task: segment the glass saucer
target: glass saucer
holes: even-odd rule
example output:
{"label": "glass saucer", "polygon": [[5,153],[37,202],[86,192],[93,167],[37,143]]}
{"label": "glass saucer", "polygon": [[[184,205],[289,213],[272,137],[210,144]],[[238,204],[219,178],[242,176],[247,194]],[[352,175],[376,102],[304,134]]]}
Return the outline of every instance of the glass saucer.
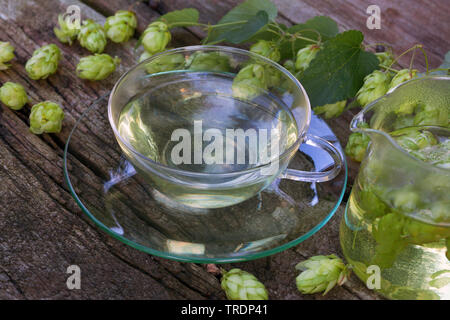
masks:
{"label": "glass saucer", "polygon": [[[221,263],[243,261],[264,257],[287,249],[307,239],[323,227],[335,213],[343,198],[347,181],[347,165],[333,181],[322,183],[311,183],[276,179],[271,186],[252,198],[236,205],[215,209],[198,209],[185,207],[167,198],[142,180],[131,165],[124,157],[116,141],[107,116],[107,97],[104,96],[92,104],[82,115],[70,133],[64,150],[64,174],[72,195],[80,207],[101,229],[126,244],[153,255],[186,262],[207,263]],[[325,170],[333,164],[331,157],[322,150],[303,144],[288,167],[304,170]],[[342,149],[335,135],[325,122],[313,115],[308,132],[325,138],[334,144],[342,153]]]}

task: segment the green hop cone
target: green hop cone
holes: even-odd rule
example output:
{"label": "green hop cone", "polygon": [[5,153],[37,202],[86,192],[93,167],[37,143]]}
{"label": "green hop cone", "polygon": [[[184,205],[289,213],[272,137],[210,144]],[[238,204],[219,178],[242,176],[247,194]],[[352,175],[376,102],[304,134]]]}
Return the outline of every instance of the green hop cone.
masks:
{"label": "green hop cone", "polygon": [[59,61],[61,57],[61,53],[59,48],[54,44],[50,44],[41,47],[35,50],[31,58],[26,62],[25,68],[30,78],[34,80],[42,79],[46,79],[49,75],[54,74],[57,70]]}
{"label": "green hop cone", "polygon": [[251,99],[261,93],[261,91],[267,89],[266,75],[266,71],[264,67],[258,64],[249,64],[238,72],[236,76],[233,81],[232,88],[233,96],[243,99]]}
{"label": "green hop cone", "polygon": [[[161,56],[146,64],[146,69],[149,74],[178,70],[184,67],[185,61],[185,57],[181,54],[172,54],[168,55]],[[152,55],[145,51],[141,56],[139,60],[140,62],[147,59]]]}
{"label": "green hop cone", "polygon": [[28,97],[25,90],[23,86],[19,84],[11,82],[6,82],[0,89],[0,101],[4,104],[10,108],[14,110],[20,110],[28,101]]}
{"label": "green hop cone", "polygon": [[424,126],[428,125],[437,126],[449,126],[450,121],[450,106],[443,108],[436,106],[422,103],[417,105],[415,109],[414,126]]}
{"label": "green hop cone", "polygon": [[171,39],[171,34],[166,23],[160,21],[156,21],[148,25],[141,37],[142,44],[146,50],[151,54],[155,54],[164,50]]}
{"label": "green hop cone", "polygon": [[332,104],[327,104],[322,106],[318,106],[314,108],[314,112],[318,115],[322,114],[326,119],[330,119],[339,116],[345,109],[347,102],[346,100],[342,100]]}
{"label": "green hop cone", "polygon": [[341,259],[334,255],[323,256],[322,254],[318,256],[314,256],[305,261],[298,263],[295,268],[302,271],[296,278],[296,284],[299,291],[303,294],[310,294],[322,292],[324,296],[326,294],[337,284],[340,286],[346,282],[350,273],[350,268],[344,264]]}
{"label": "green hop cone", "polygon": [[152,56],[154,55],[149,53],[150,52],[144,51],[143,52],[139,58],[139,60],[137,61],[141,62],[151,57]]}
{"label": "green hop cone", "polygon": [[81,58],[77,66],[76,71],[78,77],[84,79],[93,80],[95,81],[104,79],[116,70],[116,66],[120,64],[120,59],[116,57],[113,58],[107,54],[96,54]]}
{"label": "green hop cone", "polygon": [[186,63],[188,66],[189,70],[200,71],[208,71],[227,72],[231,69],[229,56],[223,53],[217,52],[196,52],[187,59]]}
{"label": "green hop cone", "polygon": [[389,85],[389,90],[395,87],[404,82],[412,79],[416,77],[417,77],[418,70],[414,69],[411,70],[407,69],[402,69],[393,77]]}
{"label": "green hop cone", "polygon": [[281,55],[279,49],[277,48],[275,43],[271,41],[261,40],[254,44],[250,47],[250,51],[261,55],[275,62],[279,62]]}
{"label": "green hop cone", "polygon": [[74,40],[76,39],[78,34],[80,30],[80,26],[79,21],[77,21],[73,23],[68,22],[64,17],[64,15],[60,15],[59,14],[58,19],[59,28],[55,27],[54,29],[54,33],[61,43],[68,43],[71,45]]}
{"label": "green hop cone", "polygon": [[276,87],[280,85],[282,77],[282,75],[280,71],[274,67],[269,65],[268,64],[265,68],[266,76],[266,81],[267,87]]}
{"label": "green hop cone", "polygon": [[11,60],[15,57],[14,52],[14,47],[8,42],[4,42],[0,41],[0,70],[4,70],[8,69],[9,65],[5,64],[5,63],[10,61]]}
{"label": "green hop cone", "polygon": [[375,250],[375,254],[372,258],[371,264],[377,265],[381,268],[390,268],[401,251],[407,246],[407,242],[403,235],[403,226],[404,226],[406,217],[400,214],[394,213],[389,213],[374,221],[372,234],[377,244]]}
{"label": "green hop cone", "polygon": [[413,151],[421,149],[437,144],[438,142],[435,137],[430,131],[424,130],[420,130],[413,128],[404,128],[399,130],[392,132],[390,134],[400,146],[404,149],[408,151]]}
{"label": "green hop cone", "polygon": [[387,73],[382,72],[376,69],[375,71],[368,75],[364,79],[364,83],[357,93],[356,98],[358,103],[363,107],[375,100],[385,95],[388,90],[389,85],[390,77]]}
{"label": "green hop cone", "polygon": [[118,10],[115,15],[107,18],[105,22],[104,27],[107,37],[112,41],[116,43],[120,43],[128,41],[133,35],[137,26],[137,21],[136,16],[133,11]]}
{"label": "green hop cone", "polygon": [[102,26],[90,19],[86,19],[88,20],[83,21],[82,25],[78,34],[78,40],[81,46],[93,53],[102,53],[107,43],[107,40],[105,32]]}
{"label": "green hop cone", "polygon": [[297,71],[303,72],[303,71],[307,69],[310,63],[316,56],[319,50],[321,49],[320,46],[314,44],[312,45],[311,45],[301,49],[297,52],[295,66]]}
{"label": "green hop cone", "polygon": [[387,52],[379,52],[375,53],[379,61],[379,63],[381,66],[390,67],[394,61],[394,58],[391,52],[385,51]]}
{"label": "green hop cone", "polygon": [[[347,144],[345,148],[345,152],[347,156],[356,161],[361,162],[365,155],[367,147],[371,139],[366,135],[360,132],[354,132],[350,134]],[[364,123],[359,126],[367,128],[369,127],[367,123]]]}
{"label": "green hop cone", "polygon": [[297,73],[296,72],[295,66],[295,62],[292,60],[286,60],[283,65],[287,70],[293,74]]}
{"label": "green hop cone", "polygon": [[268,293],[264,285],[253,275],[247,272],[240,269],[234,268],[223,274],[221,282],[221,288],[225,291],[226,295],[229,300],[268,300]]}
{"label": "green hop cone", "polygon": [[64,113],[59,105],[53,102],[49,101],[44,101],[33,106],[31,110],[30,118],[30,131],[35,134],[50,133],[58,133],[61,131],[62,123],[64,117]]}

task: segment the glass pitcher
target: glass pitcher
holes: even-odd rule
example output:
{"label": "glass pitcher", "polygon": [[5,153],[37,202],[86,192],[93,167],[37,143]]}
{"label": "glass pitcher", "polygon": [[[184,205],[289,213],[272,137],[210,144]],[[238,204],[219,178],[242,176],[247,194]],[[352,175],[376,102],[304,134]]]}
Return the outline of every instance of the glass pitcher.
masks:
{"label": "glass pitcher", "polygon": [[[345,258],[353,267],[355,274],[371,288],[391,299],[450,299],[450,169],[448,161],[448,148],[446,155],[447,163],[438,166],[418,159],[401,147],[389,133],[407,127],[432,133],[440,143],[447,143],[450,136],[449,122],[450,110],[450,77],[424,77],[403,83],[368,106],[355,116],[351,124],[351,130],[369,135],[371,141],[352,190],[340,228],[340,240]],[[417,112],[426,107],[429,119],[421,117]],[[369,124],[368,128],[361,123]]]}

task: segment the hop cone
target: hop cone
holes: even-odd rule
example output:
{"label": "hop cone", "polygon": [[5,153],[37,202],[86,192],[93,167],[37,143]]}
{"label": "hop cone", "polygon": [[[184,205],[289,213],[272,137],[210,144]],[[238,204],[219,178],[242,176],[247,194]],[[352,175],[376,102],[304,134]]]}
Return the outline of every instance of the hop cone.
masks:
{"label": "hop cone", "polygon": [[281,56],[279,50],[276,46],[274,42],[271,41],[261,40],[256,43],[250,47],[250,51],[261,55],[270,59],[275,62],[279,61]]}
{"label": "hop cone", "polygon": [[114,16],[107,17],[104,27],[107,37],[116,43],[127,42],[133,35],[137,26],[137,21],[136,16],[132,11],[118,10]]}
{"label": "hop cone", "polygon": [[295,64],[296,70],[302,72],[307,69],[311,61],[315,58],[317,54],[320,49],[320,47],[316,45],[311,45],[301,49],[297,52],[296,58],[296,62]]}
{"label": "hop cone", "polygon": [[375,100],[386,94],[387,90],[388,92],[390,78],[389,75],[378,70],[376,70],[364,78],[364,83],[357,93],[356,98],[358,102],[361,106],[365,106]]}
{"label": "hop cone", "polygon": [[146,51],[147,51],[151,54],[155,54],[164,50],[171,39],[171,35],[169,31],[168,27],[166,23],[160,21],[156,21],[148,25],[143,34],[142,35],[142,43]]}
{"label": "hop cone", "polygon": [[94,80],[102,80],[109,76],[113,72],[115,71],[116,67],[120,62],[120,58],[113,58],[107,54],[97,54],[81,58],[77,66],[76,71],[78,77],[83,79]]}
{"label": "hop cone", "polygon": [[0,41],[0,70],[5,70],[9,67],[5,63],[10,61],[11,60],[15,57],[14,52],[14,47],[8,42],[4,42]]}
{"label": "hop cone", "polygon": [[230,61],[228,55],[222,53],[216,52],[196,52],[192,54],[186,62],[189,67],[189,70],[200,71],[213,71],[226,72],[230,71]]}
{"label": "hop cone", "polygon": [[260,94],[263,89],[264,91],[267,87],[266,76],[266,71],[264,67],[258,64],[250,64],[240,70],[236,77],[234,78],[232,86],[233,96],[244,99],[250,99]]}
{"label": "hop cone", "polygon": [[35,50],[31,58],[26,62],[25,68],[30,78],[34,80],[43,79],[56,72],[61,55],[60,49],[54,44],[49,44]]}
{"label": "hop cone", "polygon": [[405,128],[390,133],[401,147],[408,151],[413,151],[429,147],[438,143],[434,135],[430,131],[422,130],[418,130],[414,128]]}
{"label": "hop cone", "polygon": [[[177,70],[183,67],[185,63],[185,57],[181,54],[171,54],[169,55],[161,56],[150,62],[145,65],[146,69],[149,74]],[[152,55],[145,51],[141,56],[139,60],[140,62],[150,57]]]}
{"label": "hop cone", "polygon": [[59,15],[58,20],[59,28],[56,27],[53,29],[56,36],[62,43],[67,43],[72,44],[73,40],[75,40],[80,30],[80,25],[76,23],[71,24],[69,23],[65,20],[63,15]]}
{"label": "hop cone", "polygon": [[386,67],[390,67],[394,61],[394,58],[391,52],[385,51],[387,52],[379,52],[375,53],[379,61],[379,64]]}
{"label": "hop cone", "polygon": [[229,271],[224,273],[222,277],[221,284],[222,289],[225,291],[226,295],[229,300],[268,300],[268,293],[264,285],[253,275],[245,271],[235,268]]}
{"label": "hop cone", "polygon": [[107,43],[107,40],[105,32],[102,26],[90,19],[86,19],[88,20],[83,21],[80,31],[78,35],[78,40],[81,46],[93,53],[102,53]]}
{"label": "hop cone", "polygon": [[295,66],[295,62],[292,60],[286,60],[283,65],[287,70],[293,74],[297,73],[296,72]]}
{"label": "hop cone", "polygon": [[389,85],[389,89],[395,88],[395,87],[404,82],[412,79],[416,77],[417,75],[418,70],[414,69],[411,70],[407,69],[402,69],[393,77]]}
{"label": "hop cone", "polygon": [[416,113],[414,117],[414,126],[422,126],[429,125],[449,127],[450,121],[450,105],[445,108],[430,104],[419,104],[415,110]]}
{"label": "hop cone", "polygon": [[24,88],[19,84],[11,82],[6,82],[0,89],[0,101],[4,104],[10,108],[14,110],[20,110],[28,101],[28,97]]}
{"label": "hop cone", "polygon": [[[350,134],[349,139],[345,148],[345,153],[352,159],[356,161],[361,162],[364,158],[367,147],[370,141],[370,138],[366,135],[360,132],[352,132],[354,133]],[[360,126],[363,127],[368,127],[368,125],[364,123]]]}
{"label": "hop cone", "polygon": [[297,264],[296,269],[303,271],[296,277],[296,284],[299,291],[304,294],[309,294],[323,292],[324,295],[330,291],[336,284],[341,285],[346,282],[350,272],[348,266],[345,265],[342,260],[334,255],[324,256],[319,255]]}
{"label": "hop cone", "polygon": [[45,132],[50,133],[57,133],[61,131],[62,123],[64,117],[64,113],[60,106],[54,102],[48,101],[44,101],[33,106],[31,110],[30,118],[30,131],[35,134],[41,134]]}
{"label": "hop cone", "polygon": [[314,112],[319,115],[323,114],[326,119],[328,119],[336,117],[340,115],[344,110],[346,106],[347,101],[346,100],[342,100],[332,104],[327,104],[322,106],[318,106],[314,108]]}

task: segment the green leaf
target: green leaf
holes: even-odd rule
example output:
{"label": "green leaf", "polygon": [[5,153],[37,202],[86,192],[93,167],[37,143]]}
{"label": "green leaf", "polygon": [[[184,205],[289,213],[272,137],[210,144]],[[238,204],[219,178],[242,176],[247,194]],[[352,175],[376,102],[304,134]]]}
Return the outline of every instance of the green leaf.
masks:
{"label": "green leaf", "polygon": [[[338,26],[336,22],[329,17],[325,16],[317,16],[301,24],[295,25],[287,29],[287,32],[294,34],[301,31],[301,36],[315,40],[319,40],[319,33],[322,43],[336,36],[339,32]],[[292,44],[292,41],[286,41],[281,44],[280,51],[282,59],[293,58],[293,54],[295,55],[298,50],[308,45],[312,44],[312,42],[305,40],[301,39],[297,39]]]}
{"label": "green leaf", "polygon": [[178,10],[170,12],[160,17],[157,21],[162,21],[169,25],[170,29],[174,23],[176,27],[182,27],[191,26],[197,24],[199,19],[199,13],[196,9],[192,8],[185,8],[187,9]]}
{"label": "green leaf", "polygon": [[[250,42],[255,42],[261,40],[273,41],[277,41],[281,36],[281,34],[276,34],[273,32],[268,31],[269,26],[267,24],[266,26],[262,28],[262,29],[249,39],[247,40]],[[280,28],[285,31],[289,28],[285,25],[281,23],[277,23]],[[273,27],[272,30],[276,30]]]}
{"label": "green leaf", "polygon": [[212,29],[207,39],[207,43],[215,43],[219,42],[222,35],[236,28],[236,25],[240,25],[238,22],[246,23],[248,20],[253,18],[257,15],[259,11],[264,11],[267,13],[269,21],[274,21],[278,13],[277,8],[271,1],[267,0],[248,0],[235,7],[226,14],[218,23],[218,25],[223,24],[228,24],[221,27],[216,27]]}
{"label": "green leaf", "polygon": [[351,30],[342,33],[325,43],[323,49],[319,51],[315,59],[312,60],[310,65],[300,77],[300,81],[305,88],[313,106],[319,106],[335,102],[354,97],[361,86],[362,86],[364,77],[376,69],[379,63],[377,57],[372,53],[362,50],[361,46],[364,36],[360,31],[355,30]]}
{"label": "green leaf", "polygon": [[245,24],[237,26],[236,27],[221,35],[216,41],[227,41],[236,44],[242,43],[250,38],[254,35],[263,27],[268,23],[268,16],[267,12],[263,11],[259,11],[256,15],[248,20]]}

